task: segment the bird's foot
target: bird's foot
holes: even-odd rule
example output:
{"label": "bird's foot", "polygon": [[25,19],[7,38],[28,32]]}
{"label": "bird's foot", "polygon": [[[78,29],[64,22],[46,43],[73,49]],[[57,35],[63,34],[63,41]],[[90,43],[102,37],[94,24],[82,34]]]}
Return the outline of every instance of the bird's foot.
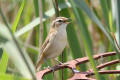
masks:
{"label": "bird's foot", "polygon": [[60,61],[56,59],[54,60],[56,61],[60,64],[58,65],[69,65],[67,63],[63,63]]}
{"label": "bird's foot", "polygon": [[55,69],[54,67],[53,67],[48,66],[48,69],[52,70],[54,73]]}

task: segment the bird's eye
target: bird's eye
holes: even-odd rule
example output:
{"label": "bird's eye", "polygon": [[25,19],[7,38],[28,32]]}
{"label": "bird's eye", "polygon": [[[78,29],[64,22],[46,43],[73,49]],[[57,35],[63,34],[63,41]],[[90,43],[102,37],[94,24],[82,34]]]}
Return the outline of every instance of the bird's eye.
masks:
{"label": "bird's eye", "polygon": [[58,22],[62,22],[62,20],[58,20]]}

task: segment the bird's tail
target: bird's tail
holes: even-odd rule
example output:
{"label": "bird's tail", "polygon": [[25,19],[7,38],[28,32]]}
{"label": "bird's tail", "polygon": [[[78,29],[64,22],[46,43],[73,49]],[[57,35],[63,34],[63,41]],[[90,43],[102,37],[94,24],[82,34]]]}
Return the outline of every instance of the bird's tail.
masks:
{"label": "bird's tail", "polygon": [[40,69],[42,65],[43,61],[44,60],[42,56],[38,59],[36,66],[36,71],[38,72]]}

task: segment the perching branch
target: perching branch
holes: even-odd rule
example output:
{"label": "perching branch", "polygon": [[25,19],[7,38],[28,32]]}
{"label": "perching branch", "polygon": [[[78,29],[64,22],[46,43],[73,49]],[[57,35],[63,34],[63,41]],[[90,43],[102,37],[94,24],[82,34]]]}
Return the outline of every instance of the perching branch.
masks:
{"label": "perching branch", "polygon": [[[73,77],[68,79],[69,80],[83,79],[90,80],[95,80],[97,79],[88,78],[88,76],[94,75],[94,71],[93,70],[89,70],[85,72],[79,72],[76,68],[77,65],[82,64],[88,62],[89,62],[89,61],[88,57],[82,57],[84,58],[80,58],[66,62],[65,64],[54,66],[54,69],[55,71],[58,70],[65,68],[68,68],[72,70],[74,74]],[[109,52],[105,53],[99,53],[99,54],[94,56],[93,58],[96,60],[102,58],[100,57],[105,57],[112,56],[116,55],[116,52]],[[108,66],[119,63],[120,61],[118,60],[115,60],[101,64],[98,66],[96,67],[99,69],[101,69]],[[37,79],[41,80],[43,77],[45,75],[51,72],[52,72],[52,70],[47,68],[47,69],[41,71],[37,73],[37,76],[36,74]],[[97,71],[101,74],[116,74],[120,73],[120,70],[105,70],[101,71]]]}

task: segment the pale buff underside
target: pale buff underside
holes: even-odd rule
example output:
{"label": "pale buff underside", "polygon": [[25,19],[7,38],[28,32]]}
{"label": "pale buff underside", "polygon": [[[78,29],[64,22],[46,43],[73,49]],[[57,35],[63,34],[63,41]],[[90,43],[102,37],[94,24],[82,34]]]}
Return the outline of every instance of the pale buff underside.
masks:
{"label": "pale buff underside", "polygon": [[65,47],[67,42],[67,38],[66,29],[64,27],[60,27],[61,29],[60,30],[55,32],[55,37],[51,45],[48,49],[48,51],[47,49],[45,53],[42,53],[46,55],[44,57],[47,59],[51,58],[55,58],[60,55]]}

